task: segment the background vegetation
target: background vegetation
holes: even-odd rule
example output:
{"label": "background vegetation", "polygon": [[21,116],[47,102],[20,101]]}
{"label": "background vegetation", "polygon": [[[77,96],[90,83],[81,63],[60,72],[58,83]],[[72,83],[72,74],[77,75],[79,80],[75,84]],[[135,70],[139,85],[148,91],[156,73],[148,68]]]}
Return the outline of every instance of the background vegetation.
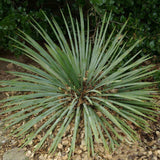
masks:
{"label": "background vegetation", "polygon": [[0,47],[9,50],[18,55],[18,51],[13,47],[12,46],[12,41],[8,39],[8,35],[16,39],[19,37],[16,34],[18,27],[28,34],[32,33],[34,39],[41,40],[37,33],[33,33],[29,23],[29,22],[33,16],[46,30],[49,30],[49,26],[45,26],[45,22],[39,10],[42,9],[49,15],[54,15],[59,24],[63,26],[63,22],[59,17],[59,8],[61,8],[65,14],[67,8],[66,6],[68,2],[71,7],[73,13],[74,12],[74,16],[78,15],[77,14],[78,6],[81,5],[84,7],[86,12],[90,12],[90,15],[96,16],[96,20],[91,23],[94,27],[99,19],[100,19],[106,10],[109,15],[110,10],[113,12],[111,20],[112,26],[117,26],[121,27],[124,22],[129,18],[129,21],[126,29],[128,32],[127,37],[129,40],[132,36],[135,41],[141,37],[146,37],[140,47],[143,48],[143,54],[148,53],[152,55],[159,56],[160,54],[160,34],[159,30],[160,18],[160,11],[158,7],[160,4],[160,0],[144,0],[140,1],[132,0],[88,0],[89,1],[81,0],[53,0],[55,1],[47,0],[39,0],[35,1],[23,0],[2,0],[0,3]]}

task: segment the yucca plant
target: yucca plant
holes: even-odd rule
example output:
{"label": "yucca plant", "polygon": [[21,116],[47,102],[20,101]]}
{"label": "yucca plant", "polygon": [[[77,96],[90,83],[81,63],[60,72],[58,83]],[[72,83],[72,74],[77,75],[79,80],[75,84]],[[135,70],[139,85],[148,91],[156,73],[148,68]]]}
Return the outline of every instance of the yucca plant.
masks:
{"label": "yucca plant", "polygon": [[[26,137],[24,145],[28,144],[39,134],[44,130],[46,131],[40,142],[35,146],[38,150],[44,143],[47,138],[55,129],[58,124],[61,124],[58,132],[49,148],[51,153],[55,151],[57,146],[65,132],[68,125],[74,121],[74,129],[69,156],[70,159],[75,148],[76,138],[80,122],[84,121],[85,140],[88,151],[94,155],[94,142],[98,143],[101,139],[105,148],[112,151],[119,141],[124,139],[127,141],[137,140],[138,136],[133,127],[136,126],[148,131],[147,119],[154,120],[152,115],[155,115],[154,107],[152,101],[152,90],[148,88],[154,83],[141,81],[155,72],[152,65],[141,65],[151,57],[145,56],[138,58],[137,57],[141,51],[136,54],[132,57],[130,53],[141,40],[138,40],[132,47],[127,47],[124,41],[125,33],[122,33],[127,22],[123,25],[121,30],[115,36],[115,27],[109,35],[107,31],[111,16],[111,13],[108,18],[104,15],[102,23],[97,29],[95,34],[94,43],[90,38],[90,28],[88,15],[86,22],[84,19],[82,9],[80,9],[80,19],[75,22],[69,8],[70,27],[62,11],[62,15],[68,36],[66,37],[54,18],[50,20],[43,11],[43,13],[57,39],[58,43],[57,45],[45,30],[33,19],[32,25],[37,32],[41,35],[45,42],[45,47],[43,47],[37,42],[24,32],[20,31],[19,35],[27,44],[14,40],[18,44],[17,47],[38,64],[39,67],[28,65],[11,60],[0,58],[0,60],[9,62],[24,68],[27,72],[10,72],[19,78],[13,80],[3,81],[0,82],[1,87],[0,92],[11,91],[19,91],[23,94],[10,97],[1,101],[3,110],[0,114],[10,113],[12,114],[4,119],[11,127],[24,121],[26,122],[18,128],[14,129],[14,134],[19,137]],[[35,131],[34,126],[41,121],[41,126]],[[125,61],[127,56],[131,57],[129,60]],[[104,134],[108,136],[107,141]]]}

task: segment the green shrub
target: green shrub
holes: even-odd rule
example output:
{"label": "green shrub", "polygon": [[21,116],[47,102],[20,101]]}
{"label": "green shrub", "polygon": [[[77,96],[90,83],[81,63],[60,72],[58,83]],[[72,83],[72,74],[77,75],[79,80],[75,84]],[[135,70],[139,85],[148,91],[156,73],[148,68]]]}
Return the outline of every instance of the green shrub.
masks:
{"label": "green shrub", "polygon": [[[19,0],[2,0],[0,3],[0,37],[4,37],[0,39],[0,47],[11,51],[15,53],[19,53],[19,51],[12,47],[13,43],[8,38],[8,36],[11,36],[18,40],[17,32],[17,28],[19,28],[28,34],[33,34],[33,38],[41,41],[36,33],[32,33],[29,23],[31,16],[35,18],[48,32],[50,28],[46,26],[44,22],[41,14],[39,11],[40,8],[44,10],[48,15],[53,14],[58,21],[59,19],[59,25],[63,26],[59,18],[58,11],[60,7],[65,13],[66,9],[66,3],[68,2],[71,6],[75,18],[77,15],[77,6],[81,4],[85,9],[86,13],[91,11],[94,16],[96,11],[101,18],[106,10],[109,14],[112,10],[111,25],[120,28],[123,23],[129,18],[129,21],[127,27],[128,34],[127,37],[129,39],[132,37],[134,41],[141,38],[146,37],[139,47],[143,49],[143,55],[149,54],[159,56],[160,54],[160,36],[159,32],[160,16],[160,12],[159,8],[160,2],[159,0],[151,0],[153,1],[147,0],[139,1],[133,0],[129,1],[123,0],[92,0],[88,1],[82,0],[68,0],[67,2],[63,0],[53,0],[55,1],[47,0],[42,0],[32,1],[24,0],[23,2]],[[96,22],[93,20],[90,25],[94,26]]]}
{"label": "green shrub", "polygon": [[159,28],[160,20],[160,12],[159,8],[160,2],[159,0],[151,0],[153,1],[147,0],[138,1],[134,0],[90,0],[91,3],[94,7],[96,12],[101,16],[103,15],[105,11],[112,11],[113,16],[111,21],[113,26],[118,26],[119,24],[119,28],[129,17],[129,21],[127,27],[128,35],[127,35],[129,40],[132,36],[134,40],[136,40],[142,37],[145,37],[145,39],[140,46],[143,50],[143,55],[148,54],[160,56],[160,36],[159,32],[160,32]]}
{"label": "green shrub", "polygon": [[[61,26],[64,26],[63,22],[59,17],[59,8],[63,8],[62,9],[65,13],[67,9],[67,6],[66,8],[67,2],[63,0],[53,0],[55,1],[48,0],[44,0],[32,1],[24,0],[23,2],[20,0],[1,0],[0,3],[0,38],[1,36],[0,43],[0,50],[2,47],[2,49],[13,52],[13,53],[17,55],[22,53],[21,52],[13,46],[13,42],[8,37],[12,37],[17,40],[21,40],[17,35],[17,30],[18,28],[28,34],[32,34],[33,38],[39,41],[40,42],[42,42],[42,40],[38,34],[36,33],[38,32],[32,32],[32,28],[30,26],[30,22],[32,18],[32,17],[37,20],[42,27],[44,27],[47,32],[50,32],[50,28],[47,26],[42,14],[39,9],[42,9],[51,17],[53,14],[55,18],[58,21]],[[72,0],[68,1],[71,2],[72,10],[76,13],[78,9],[78,5],[79,3]],[[54,38],[54,34],[50,36]]]}
{"label": "green shrub", "polygon": [[[13,43],[9,38],[9,36],[14,37],[14,39],[20,40],[17,34],[17,28],[20,28],[28,34],[32,34],[35,39],[38,39],[39,35],[38,37],[37,34],[32,32],[32,29],[29,22],[31,20],[31,16],[32,16],[38,20],[42,16],[40,12],[38,11],[27,11],[28,6],[28,2],[29,1],[25,0],[23,4],[21,1],[17,0],[18,1],[8,0],[2,0],[0,3],[0,37],[4,37],[0,39],[0,48],[2,48],[8,51],[8,50],[15,53],[16,54],[20,54],[19,50],[15,49],[15,47],[13,47]],[[43,24],[41,20],[41,25]]]}
{"label": "green shrub", "polygon": [[[18,48],[39,65],[41,67],[37,67],[2,58],[0,60],[6,61],[20,66],[30,72],[10,72],[19,78],[12,80],[4,81],[0,81],[1,88],[0,89],[1,92],[10,91],[20,91],[22,95],[16,95],[0,101],[5,109],[1,114],[12,113],[3,120],[10,125],[7,127],[12,127],[20,123],[25,120],[25,123],[18,128],[15,128],[13,133],[20,137],[25,137],[24,145],[26,145],[36,137],[40,133],[45,130],[45,134],[35,148],[39,149],[44,143],[47,137],[55,130],[56,126],[60,124],[60,128],[56,136],[49,147],[51,153],[55,151],[57,146],[65,132],[67,127],[72,121],[75,123],[69,158],[74,151],[75,147],[76,137],[80,122],[84,120],[85,136],[85,141],[88,149],[94,156],[93,144],[101,139],[106,149],[113,150],[120,140],[133,141],[138,139],[136,131],[132,128],[134,125],[141,128],[146,131],[150,130],[148,126],[147,119],[155,120],[151,117],[155,114],[152,103],[153,91],[148,88],[153,83],[141,81],[156,71],[151,69],[152,65],[138,67],[150,58],[147,55],[135,60],[140,51],[128,61],[123,61],[132,51],[141,40],[139,40],[128,49],[124,40],[126,33],[123,33],[123,30],[126,25],[126,22],[115,37],[113,36],[115,31],[114,28],[109,37],[106,37],[111,14],[110,14],[108,20],[104,14],[102,25],[97,28],[94,43],[90,37],[90,32],[89,17],[87,20],[87,25],[84,21],[82,10],[80,8],[80,20],[74,22],[69,9],[70,24],[70,28],[62,12],[63,19],[66,26],[67,37],[64,36],[63,32],[55,19],[49,20],[45,13],[44,15],[57,39],[58,44],[56,44],[45,30],[37,22],[33,20],[32,25],[45,41],[45,49],[32,38],[24,32],[20,32],[19,36],[27,43],[25,44],[17,40],[13,40],[18,44]],[[40,122],[42,123],[36,131],[33,126]],[[108,134],[109,142],[106,141],[104,134]]]}

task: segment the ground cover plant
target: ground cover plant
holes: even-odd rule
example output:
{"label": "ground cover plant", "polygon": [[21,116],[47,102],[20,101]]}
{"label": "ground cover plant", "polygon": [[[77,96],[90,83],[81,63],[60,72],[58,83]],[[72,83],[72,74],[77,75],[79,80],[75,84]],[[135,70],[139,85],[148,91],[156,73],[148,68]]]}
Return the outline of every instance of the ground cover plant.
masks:
{"label": "ground cover plant", "polygon": [[[134,125],[146,131],[150,130],[146,119],[154,120],[152,116],[156,114],[152,100],[154,91],[149,88],[154,83],[142,81],[153,74],[156,70],[152,70],[152,65],[144,66],[140,65],[151,57],[146,56],[136,59],[141,50],[126,62],[124,60],[141,40],[138,40],[135,44],[128,48],[126,46],[126,42],[123,41],[126,34],[123,30],[127,23],[124,24],[118,34],[114,35],[115,27],[108,38],[106,35],[109,24],[111,15],[107,18],[105,13],[101,26],[97,28],[94,40],[90,38],[90,33],[89,18],[85,21],[83,15],[82,9],[80,9],[80,16],[79,20],[74,21],[69,8],[70,26],[62,11],[62,16],[65,24],[68,37],[65,37],[60,27],[53,17],[51,20],[43,13],[57,39],[58,44],[56,44],[45,30],[34,19],[31,24],[45,41],[45,46],[42,46],[24,32],[20,31],[19,35],[26,43],[21,42],[13,39],[17,44],[18,48],[39,65],[39,67],[28,65],[8,59],[0,58],[0,60],[7,61],[22,67],[29,72],[10,72],[18,77],[12,80],[4,81],[0,81],[1,88],[0,89],[1,92],[10,91],[20,91],[22,95],[16,95],[0,101],[4,110],[1,114],[10,113],[12,114],[3,120],[9,125],[6,127],[12,127],[25,120],[21,127],[14,129],[13,133],[18,137],[25,137],[24,146],[29,143],[40,133],[45,129],[45,134],[36,146],[36,150],[42,147],[48,136],[53,133],[57,125],[61,124],[57,134],[54,138],[49,147],[49,153],[54,153],[69,124],[74,120],[74,129],[69,156],[67,157],[70,159],[75,148],[76,136],[80,122],[84,120],[85,136],[85,142],[89,153],[94,154],[94,149],[93,144],[102,141],[105,148],[110,151],[114,149],[119,142],[123,140],[130,141],[138,140],[138,135],[134,129]],[[40,122],[42,122],[40,127],[35,131],[33,126]],[[108,137],[108,141],[104,135],[105,133]]]}

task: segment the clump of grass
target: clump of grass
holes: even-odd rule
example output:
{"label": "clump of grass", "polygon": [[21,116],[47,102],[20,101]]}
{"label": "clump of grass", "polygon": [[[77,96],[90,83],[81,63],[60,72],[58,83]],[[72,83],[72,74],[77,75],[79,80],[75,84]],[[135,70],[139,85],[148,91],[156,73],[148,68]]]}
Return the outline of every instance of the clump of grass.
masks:
{"label": "clump of grass", "polygon": [[[26,55],[39,64],[40,68],[33,66],[2,58],[0,59],[20,66],[30,72],[10,72],[19,78],[13,80],[3,81],[0,82],[1,87],[0,91],[21,91],[22,93],[29,92],[29,94],[24,94],[10,97],[0,102],[5,102],[4,107],[9,107],[0,114],[4,114],[10,112],[14,113],[5,119],[10,128],[24,120],[27,122],[13,131],[19,137],[28,135],[23,145],[26,145],[32,141],[42,130],[47,130],[45,134],[36,146],[36,150],[40,148],[52,131],[56,128],[57,124],[62,124],[50,147],[50,152],[54,152],[57,146],[66,130],[67,126],[74,120],[74,131],[69,156],[69,160],[75,148],[76,137],[80,122],[83,118],[85,131],[85,140],[88,150],[94,154],[93,146],[94,142],[101,139],[105,148],[109,150],[113,150],[118,141],[124,139],[133,141],[137,139],[137,133],[130,125],[134,125],[148,131],[147,119],[155,120],[151,117],[156,114],[152,103],[153,91],[148,88],[153,83],[141,81],[155,72],[155,70],[151,70],[152,65],[142,66],[142,63],[149,59],[148,55],[140,58],[136,59],[140,52],[135,55],[126,62],[124,60],[141,40],[138,40],[131,48],[126,48],[126,44],[123,40],[125,36],[123,32],[126,22],[122,27],[118,34],[114,35],[115,28],[107,38],[107,31],[111,15],[107,18],[104,14],[103,22],[97,29],[93,44],[90,39],[90,33],[89,18],[87,18],[87,24],[84,23],[84,19],[82,9],[80,9],[80,23],[77,19],[75,23],[69,9],[70,23],[70,27],[62,12],[62,15],[68,35],[67,39],[64,35],[60,27],[54,18],[50,20],[44,13],[44,15],[55,35],[59,44],[56,44],[45,30],[34,19],[32,24],[37,32],[41,35],[45,42],[45,49],[27,34],[21,31],[19,35],[28,45],[18,41],[14,40],[18,45],[18,48],[23,51]],[[42,120],[44,121],[37,130],[34,130],[34,125],[40,122]],[[109,142],[106,142],[104,134],[108,136]],[[117,132],[116,127],[122,132]]]}

